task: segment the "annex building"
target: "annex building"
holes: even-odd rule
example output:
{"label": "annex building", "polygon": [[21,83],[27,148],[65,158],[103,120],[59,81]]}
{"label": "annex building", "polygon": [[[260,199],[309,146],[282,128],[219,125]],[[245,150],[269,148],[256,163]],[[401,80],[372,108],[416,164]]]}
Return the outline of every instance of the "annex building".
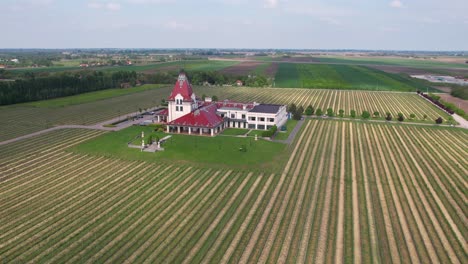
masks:
{"label": "annex building", "polygon": [[285,124],[287,120],[287,113],[285,105],[250,103],[235,102],[227,100],[214,102],[209,97],[204,100],[197,98],[185,73],[180,73],[172,91],[168,99],[168,109],[157,113],[158,120],[165,120],[167,125],[167,132],[178,133],[206,135],[214,136],[229,127],[238,128],[266,130],[275,125],[279,127]]}

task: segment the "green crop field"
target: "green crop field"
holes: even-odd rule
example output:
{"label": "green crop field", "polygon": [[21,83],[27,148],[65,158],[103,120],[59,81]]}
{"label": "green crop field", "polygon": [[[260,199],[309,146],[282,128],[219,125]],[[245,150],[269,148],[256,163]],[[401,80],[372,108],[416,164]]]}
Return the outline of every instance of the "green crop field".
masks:
{"label": "green crop field", "polygon": [[306,263],[378,263],[382,262],[405,263],[464,263],[468,261],[466,192],[468,169],[467,132],[461,129],[429,128],[420,126],[375,124],[335,121],[314,120],[305,122],[294,143],[287,150],[288,157],[281,170],[242,170],[230,168],[210,168],[174,162],[150,162],[76,153],[67,149],[99,138],[104,132],[75,129],[59,130],[30,139],[0,146],[0,258],[7,263]]}
{"label": "green crop field", "polygon": [[451,63],[434,60],[422,59],[398,58],[394,58],[378,57],[374,58],[368,57],[337,57],[330,56],[326,57],[315,57],[312,59],[325,63],[352,64],[356,64],[363,65],[361,64],[380,65],[390,65],[408,67],[418,68],[425,69],[441,69],[460,68],[464,68],[468,69],[468,65],[460,63]]}
{"label": "green crop field", "polygon": [[392,74],[362,66],[321,64],[304,64],[280,63],[275,78],[275,86],[280,87],[289,88],[293,87],[300,88],[342,89],[347,90],[351,89],[358,90],[389,91],[395,91],[414,92],[419,89],[425,91],[427,87],[416,81],[402,75]]}

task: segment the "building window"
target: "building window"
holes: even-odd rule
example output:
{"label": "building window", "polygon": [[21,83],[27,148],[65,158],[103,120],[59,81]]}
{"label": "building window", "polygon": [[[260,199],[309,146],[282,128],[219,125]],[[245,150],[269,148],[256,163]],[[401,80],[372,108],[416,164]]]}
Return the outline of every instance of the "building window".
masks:
{"label": "building window", "polygon": [[242,114],[242,119],[245,119],[246,117],[246,115],[244,114]]}
{"label": "building window", "polygon": [[265,121],[265,118],[264,117],[260,117],[260,121]]}
{"label": "building window", "polygon": [[235,118],[235,114],[231,114],[231,118]]}
{"label": "building window", "polygon": [[183,107],[181,105],[180,108],[179,108],[181,112],[183,111]]}
{"label": "building window", "polygon": [[249,118],[250,121],[255,121],[256,119],[256,117],[252,116],[250,117]]}
{"label": "building window", "polygon": [[275,122],[275,119],[273,118],[268,118],[268,122]]}
{"label": "building window", "polygon": [[179,106],[176,106],[176,111],[179,111]]}

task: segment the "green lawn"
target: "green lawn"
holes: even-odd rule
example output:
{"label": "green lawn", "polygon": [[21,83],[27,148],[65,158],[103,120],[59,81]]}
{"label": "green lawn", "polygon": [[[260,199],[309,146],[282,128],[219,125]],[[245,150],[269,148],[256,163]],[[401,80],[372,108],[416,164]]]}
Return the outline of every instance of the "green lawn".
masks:
{"label": "green lawn", "polygon": [[[257,168],[272,168],[278,166],[283,158],[285,145],[284,144],[261,140],[256,141],[251,138],[245,138],[218,136],[214,137],[181,135],[173,134],[171,138],[161,146],[165,148],[165,151],[153,153],[143,152],[137,149],[127,147],[127,143],[131,141],[138,143],[142,141],[136,139],[144,130],[146,139],[150,136],[162,138],[168,134],[157,132],[153,132],[153,128],[147,127],[134,126],[117,132],[111,132],[103,135],[72,148],[71,151],[86,154],[111,157],[127,160],[138,160],[154,162],[158,162],[162,161],[184,163],[193,163],[200,166],[219,167],[230,167],[250,169]],[[247,148],[246,152],[238,151],[243,144]]]}
{"label": "green lawn", "polygon": [[302,88],[336,89],[353,90],[393,91],[398,91],[413,92],[419,89],[427,90],[427,86],[410,78],[402,75],[388,73],[378,70],[362,66],[349,65],[305,64],[280,63],[279,68],[276,74],[275,79],[276,87],[293,88],[293,87]]}
{"label": "green lawn", "polygon": [[138,87],[134,87],[123,89],[118,88],[114,89],[109,89],[93,92],[85,93],[77,95],[59,98],[48,100],[37,101],[24,104],[26,106],[40,107],[47,108],[55,108],[87,103],[110,98],[149,90],[156,89],[163,87],[167,87],[168,85],[147,84]]}
{"label": "green lawn", "polygon": [[294,129],[298,122],[298,120],[295,120],[291,119],[287,121],[286,126],[287,130],[284,132],[279,131],[282,130],[279,128],[277,133],[274,139],[277,140],[286,140],[289,136],[292,130]]}
{"label": "green lawn", "polygon": [[234,128],[227,128],[220,134],[225,135],[244,135],[249,131],[248,129]]}

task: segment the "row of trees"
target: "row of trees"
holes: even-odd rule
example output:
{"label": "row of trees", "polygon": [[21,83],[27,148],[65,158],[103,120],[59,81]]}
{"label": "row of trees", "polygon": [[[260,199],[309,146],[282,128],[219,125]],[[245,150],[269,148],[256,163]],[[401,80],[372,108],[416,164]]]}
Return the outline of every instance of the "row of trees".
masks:
{"label": "row of trees", "polygon": [[23,78],[12,81],[6,81],[0,82],[0,105],[4,105],[63,97],[88,92],[118,87],[122,83],[129,83],[135,86],[137,79],[137,74],[133,71],[121,71],[112,73],[97,71],[82,71],[78,72],[65,72],[43,77],[36,77],[34,73],[28,73]]}
{"label": "row of trees", "polygon": [[[327,108],[325,114],[321,108],[316,109],[310,105],[304,110],[302,106],[298,107],[293,103],[288,106],[287,111],[292,114],[292,118],[299,121],[304,113],[306,116],[310,116],[314,115],[319,116],[325,115],[329,117],[334,117],[335,113],[332,108]],[[363,119],[368,119],[372,117],[371,113],[368,111],[363,111],[360,116]],[[397,113],[397,121],[403,122],[406,119],[402,113]],[[390,121],[394,118],[390,112],[385,112],[385,120]],[[354,110],[350,110],[350,118],[356,118],[358,113]],[[345,110],[340,109],[337,116],[344,117]],[[435,123],[440,124],[444,121],[440,116],[439,118],[435,120]],[[373,114],[373,118],[379,118],[380,114],[377,110]],[[410,119],[415,119],[417,115],[413,114],[410,114]],[[452,117],[449,117],[448,122],[451,123],[454,121]],[[423,116],[423,120],[427,120],[427,116],[425,113]]]}

